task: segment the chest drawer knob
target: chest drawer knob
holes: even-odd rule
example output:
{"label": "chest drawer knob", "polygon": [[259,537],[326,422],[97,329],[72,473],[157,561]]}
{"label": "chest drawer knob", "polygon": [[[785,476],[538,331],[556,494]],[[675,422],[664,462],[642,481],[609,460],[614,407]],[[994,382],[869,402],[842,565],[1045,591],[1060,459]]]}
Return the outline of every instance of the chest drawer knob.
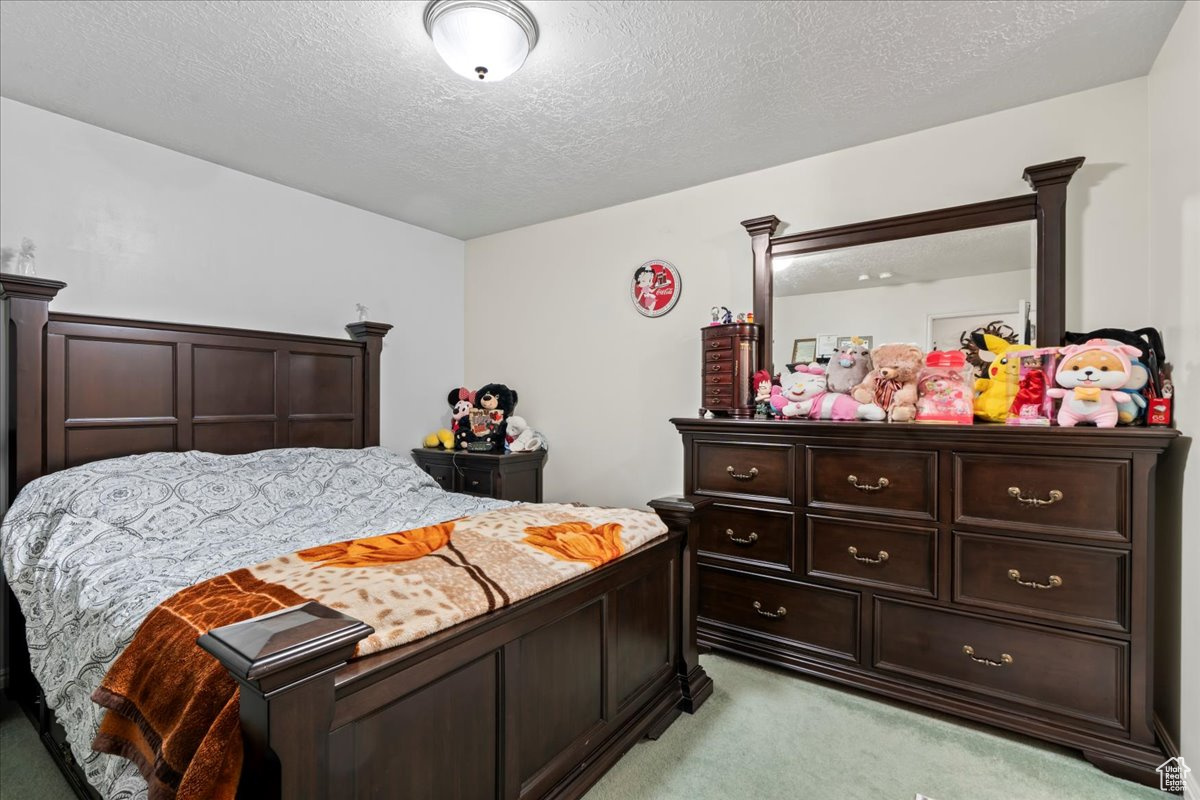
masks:
{"label": "chest drawer knob", "polygon": [[847,481],[857,489],[866,492],[878,491],[888,487],[890,483],[889,479],[881,476],[876,484],[867,484],[859,483],[859,478],[852,474],[847,476]]}
{"label": "chest drawer knob", "polygon": [[1024,497],[1022,490],[1018,487],[1008,487],[1008,494],[1022,504],[1033,507],[1047,506],[1062,500],[1064,495],[1060,490],[1054,489],[1050,490],[1048,494],[1048,499],[1043,499],[1032,497]]}
{"label": "chest drawer knob", "polygon": [[1013,664],[1013,657],[1009,654],[1005,653],[1001,653],[999,661],[976,656],[973,646],[968,645],[964,645],[962,649],[963,653],[977,663],[983,664],[988,666],[997,667],[1007,666]]}
{"label": "chest drawer knob", "polygon": [[732,529],[727,529],[726,534],[730,541],[737,544],[748,546],[754,544],[758,539],[758,534],[755,532],[751,532],[748,537],[742,538],[737,537]]}
{"label": "chest drawer knob", "polygon": [[1023,580],[1019,571],[1015,569],[1009,569],[1007,573],[1008,578],[1013,581],[1022,586],[1037,589],[1051,589],[1059,587],[1063,585],[1063,579],[1057,575],[1050,575],[1046,584],[1040,583],[1035,580]]}
{"label": "chest drawer knob", "polygon": [[889,559],[889,555],[887,551],[881,550],[875,557],[858,555],[858,549],[854,546],[848,546],[848,554],[857,561],[868,564],[880,564],[885,562]]}
{"label": "chest drawer knob", "polygon": [[761,603],[757,600],[753,602],[753,609],[761,616],[774,619],[785,617],[787,613],[786,607],[780,606],[773,612],[764,610]]}
{"label": "chest drawer knob", "polygon": [[737,480],[752,480],[760,473],[756,467],[752,467],[747,473],[740,473],[736,471],[732,465],[727,466],[727,473]]}

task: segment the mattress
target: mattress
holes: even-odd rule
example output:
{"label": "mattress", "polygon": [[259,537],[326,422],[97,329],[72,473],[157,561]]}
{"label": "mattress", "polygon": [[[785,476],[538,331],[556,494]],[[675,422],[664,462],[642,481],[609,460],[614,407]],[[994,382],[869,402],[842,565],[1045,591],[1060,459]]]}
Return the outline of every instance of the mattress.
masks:
{"label": "mattress", "polygon": [[175,593],[198,582],[287,553],[343,539],[419,527],[513,505],[503,501],[445,492],[407,456],[376,447],[359,450],[295,448],[228,456],[199,452],[146,454],[101,461],[53,473],[28,484],[17,497],[0,528],[0,561],[26,621],[31,667],[90,782],[106,799],[123,800],[145,797],[146,785],[132,762],[90,750],[103,710],[89,698],[150,611]]}

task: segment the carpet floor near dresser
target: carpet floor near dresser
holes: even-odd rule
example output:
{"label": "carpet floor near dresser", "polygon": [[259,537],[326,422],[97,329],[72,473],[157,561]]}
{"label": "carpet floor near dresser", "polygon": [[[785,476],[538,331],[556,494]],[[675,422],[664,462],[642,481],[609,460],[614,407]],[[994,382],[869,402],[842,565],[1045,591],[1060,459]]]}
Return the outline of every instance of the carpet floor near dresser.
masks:
{"label": "carpet floor near dresser", "polygon": [[[918,792],[934,800],[1159,800],[1170,796],[1108,776],[1069,752],[927,713],[921,713],[748,662],[709,654],[701,662],[715,681],[716,691],[697,716],[682,715],[657,742],[638,743],[586,796],[586,800],[751,800],[911,800]],[[66,800],[72,796],[17,707],[5,703],[0,720],[0,800]]]}

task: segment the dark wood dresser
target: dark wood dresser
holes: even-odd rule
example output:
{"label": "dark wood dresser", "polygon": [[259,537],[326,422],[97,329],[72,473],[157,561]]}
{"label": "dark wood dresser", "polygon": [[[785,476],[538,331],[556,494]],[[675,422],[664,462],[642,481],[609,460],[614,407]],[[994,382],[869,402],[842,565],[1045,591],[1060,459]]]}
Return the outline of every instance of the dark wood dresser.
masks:
{"label": "dark wood dresser", "polygon": [[438,448],[416,448],[411,452],[417,464],[428,473],[447,491],[487,496],[505,500],[529,502],[542,502],[543,466],[547,454],[545,450],[517,453],[475,453],[448,451]]}
{"label": "dark wood dresser", "polygon": [[1026,429],[994,425],[932,427],[900,424],[788,421],[674,419],[684,443],[685,493],[714,499],[700,514],[699,642],[706,645],[1073,747],[1106,771],[1157,786],[1154,768],[1166,758],[1155,737],[1153,653],[1154,484],[1156,463],[1177,432],[1163,429]]}
{"label": "dark wood dresser", "polygon": [[701,329],[701,365],[702,401],[701,416],[707,411],[737,418],[751,418],[754,411],[754,391],[750,382],[759,362],[759,345],[762,333],[761,325],[747,323],[733,323],[707,326]]}

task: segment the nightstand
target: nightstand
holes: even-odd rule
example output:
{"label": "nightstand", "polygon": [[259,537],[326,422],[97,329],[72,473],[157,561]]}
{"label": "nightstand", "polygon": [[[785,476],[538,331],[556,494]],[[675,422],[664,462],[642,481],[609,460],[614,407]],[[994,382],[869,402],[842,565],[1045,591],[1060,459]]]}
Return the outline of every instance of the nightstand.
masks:
{"label": "nightstand", "polygon": [[547,454],[545,450],[517,453],[473,453],[462,451],[448,451],[438,448],[416,448],[411,452],[417,464],[428,473],[447,491],[487,496],[505,500],[532,502],[542,502],[542,469]]}

